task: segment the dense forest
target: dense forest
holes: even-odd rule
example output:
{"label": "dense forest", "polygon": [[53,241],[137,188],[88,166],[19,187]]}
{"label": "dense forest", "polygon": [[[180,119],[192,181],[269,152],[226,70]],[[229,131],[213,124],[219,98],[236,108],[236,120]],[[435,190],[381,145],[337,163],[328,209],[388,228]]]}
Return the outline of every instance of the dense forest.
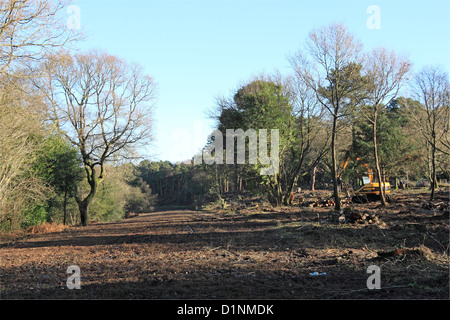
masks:
{"label": "dense forest", "polygon": [[[312,30],[299,51],[288,59],[291,69],[289,74],[274,73],[251,77],[231,95],[218,98],[209,113],[224,136],[227,129],[241,129],[245,132],[276,129],[279,133],[278,171],[271,175],[260,175],[262,162],[250,163],[247,151],[244,163],[220,164],[194,163],[194,158],[178,163],[141,158],[139,149],[152,143],[152,114],[157,90],[156,81],[137,64],[100,51],[79,52],[71,50],[71,44],[83,38],[74,30],[66,27],[61,16],[68,3],[56,1],[7,0],[0,5],[0,228],[4,231],[26,228],[46,222],[87,225],[90,221],[105,221],[121,219],[131,213],[149,212],[158,206],[171,205],[198,207],[209,200],[224,203],[224,195],[231,193],[243,196],[256,195],[264,197],[274,206],[290,205],[291,195],[298,190],[329,189],[336,200],[360,186],[360,176],[372,167],[376,181],[389,181],[394,188],[424,186],[429,187],[431,200],[440,184],[450,180],[450,135],[449,131],[450,99],[449,74],[435,64],[417,70],[407,58],[388,48],[377,48],[367,52],[344,24],[333,24]],[[205,151],[214,142],[211,138],[205,141]],[[244,142],[247,150],[251,141],[249,136]],[[233,143],[233,161],[238,156]],[[383,195],[380,204],[389,205]]]}

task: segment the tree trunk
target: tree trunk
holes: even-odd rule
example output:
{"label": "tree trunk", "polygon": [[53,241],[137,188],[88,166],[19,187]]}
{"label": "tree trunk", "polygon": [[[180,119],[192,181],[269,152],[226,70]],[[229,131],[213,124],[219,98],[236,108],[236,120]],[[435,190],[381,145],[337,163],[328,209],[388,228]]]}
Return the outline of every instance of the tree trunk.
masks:
{"label": "tree trunk", "polygon": [[215,167],[215,180],[216,194],[220,200],[221,201],[223,200],[221,194],[221,189],[220,184],[218,170],[218,166],[216,162]]}
{"label": "tree trunk", "polygon": [[[298,179],[298,172],[295,176],[286,187],[286,191],[284,196],[283,203],[288,206],[292,204],[292,199],[291,195],[292,195],[294,191],[294,187],[297,183]],[[281,191],[281,187],[280,185],[280,189]]]}
{"label": "tree trunk", "polygon": [[278,178],[278,174],[276,174],[272,177],[274,178],[274,182],[270,181],[268,184],[268,199],[272,206],[277,207],[279,207],[283,202],[283,196],[280,183],[279,184]]}
{"label": "tree trunk", "polygon": [[81,225],[83,226],[87,226],[89,222],[88,211],[88,207],[91,202],[93,199],[96,193],[99,181],[97,181],[96,172],[94,168],[92,166],[89,171],[88,167],[84,167],[87,175],[88,183],[89,184],[91,189],[90,190],[89,194],[82,200],[77,196],[75,198],[79,208],[80,213]]}
{"label": "tree trunk", "polygon": [[81,223],[83,226],[87,226],[89,222],[88,209],[89,205],[92,201],[96,193],[98,185],[97,181],[94,178],[92,183],[90,183],[91,189],[89,195],[83,200],[79,202],[78,203],[80,213]]}
{"label": "tree trunk", "polygon": [[340,204],[340,200],[338,186],[337,179],[336,148],[335,142],[336,138],[337,116],[335,115],[333,119],[332,139],[331,143],[332,153],[332,166],[333,190],[333,194],[335,202],[335,210],[339,212],[341,208]]}
{"label": "tree trunk", "polygon": [[434,199],[435,192],[437,180],[436,173],[436,163],[435,154],[436,150],[435,146],[436,144],[434,131],[432,135],[433,139],[433,144],[431,147],[431,157],[432,171],[432,175],[430,180],[431,184],[431,190],[430,201],[433,201]]}
{"label": "tree trunk", "polygon": [[315,191],[316,174],[317,172],[317,166],[314,166],[312,174],[311,183],[311,191]]}
{"label": "tree trunk", "polygon": [[378,156],[377,147],[377,132],[376,128],[377,120],[377,115],[376,112],[374,116],[373,127],[373,132],[374,156],[377,175],[378,183],[379,181],[380,195],[381,206],[386,206],[385,194],[384,189],[383,182],[380,169]]}
{"label": "tree trunk", "polygon": [[[304,160],[304,155],[302,152],[299,156],[299,162],[295,168],[289,175],[289,177],[286,177],[286,188],[284,196],[283,203],[286,205],[291,205],[291,199],[292,194],[294,191],[294,186],[298,184],[297,183],[299,178],[299,174]],[[281,183],[279,182],[280,186],[279,187],[281,193]]]}
{"label": "tree trunk", "polygon": [[89,205],[87,201],[83,200],[82,202],[78,203],[78,205],[80,213],[81,225],[83,226],[87,226],[89,221],[88,220],[88,205]]}
{"label": "tree trunk", "polygon": [[66,209],[67,205],[67,191],[65,191],[64,194],[63,212],[64,213],[63,220],[63,225],[66,225],[66,219],[67,213]]}

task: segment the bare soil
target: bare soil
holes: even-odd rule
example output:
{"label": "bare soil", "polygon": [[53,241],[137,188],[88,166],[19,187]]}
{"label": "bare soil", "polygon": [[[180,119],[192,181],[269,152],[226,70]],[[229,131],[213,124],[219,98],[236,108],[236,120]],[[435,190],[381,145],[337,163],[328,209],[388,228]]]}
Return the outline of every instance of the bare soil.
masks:
{"label": "bare soil", "polygon": [[[449,242],[448,191],[439,192],[434,204],[442,202],[447,205],[447,210],[429,205],[426,190],[401,191],[392,194],[390,204],[384,209],[377,202],[366,204],[346,204],[347,209],[378,216],[376,223],[341,221],[336,220],[331,207],[307,207],[298,205],[275,209],[256,199],[237,200],[224,209],[213,206],[200,210],[166,210],[143,214],[115,223],[93,223],[86,227],[75,226],[56,232],[40,234],[28,234],[13,238],[3,236],[0,254],[0,287],[1,299],[449,299]],[[370,274],[366,271],[371,264],[380,267],[381,289],[367,289],[367,281]],[[80,267],[81,289],[68,289],[67,280],[71,275],[66,271],[71,264]],[[302,193],[303,200],[325,197],[330,192]]]}

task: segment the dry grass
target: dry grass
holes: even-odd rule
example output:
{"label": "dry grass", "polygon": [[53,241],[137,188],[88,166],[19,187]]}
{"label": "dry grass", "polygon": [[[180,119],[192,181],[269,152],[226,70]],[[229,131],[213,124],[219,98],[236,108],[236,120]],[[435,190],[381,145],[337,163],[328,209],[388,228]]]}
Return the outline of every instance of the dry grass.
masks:
{"label": "dry grass", "polygon": [[52,223],[48,223],[46,222],[42,224],[37,226],[30,227],[24,231],[27,234],[43,234],[56,232],[60,232],[68,228],[68,226],[60,224]]}

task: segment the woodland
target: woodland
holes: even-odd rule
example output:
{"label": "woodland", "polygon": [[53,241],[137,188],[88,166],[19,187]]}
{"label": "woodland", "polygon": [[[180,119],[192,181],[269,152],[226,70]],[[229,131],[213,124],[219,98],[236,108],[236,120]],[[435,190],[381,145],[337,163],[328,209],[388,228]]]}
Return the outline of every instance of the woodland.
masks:
{"label": "woodland", "polygon": [[[275,72],[251,76],[230,95],[218,97],[208,112],[224,136],[227,129],[260,130],[277,129],[279,133],[278,170],[275,174],[261,175],[262,162],[250,163],[247,152],[244,163],[222,164],[194,163],[194,157],[175,163],[143,157],[139,152],[153,143],[153,114],[157,93],[157,81],[138,64],[99,50],[84,52],[71,50],[71,45],[84,37],[75,30],[68,29],[61,14],[69,4],[65,1],[35,0],[2,0],[0,7],[0,227],[2,234],[2,294],[6,297],[56,297],[63,291],[63,297],[149,297],[218,297],[278,297],[282,298],[305,297],[368,298],[372,294],[354,287],[339,292],[338,285],[354,283],[343,273],[358,272],[363,288],[367,277],[363,263],[378,261],[392,271],[386,283],[396,298],[412,297],[441,298],[448,294],[448,225],[448,203],[450,172],[450,86],[448,73],[438,65],[431,64],[418,70],[406,56],[390,48],[367,50],[344,24],[334,23],[312,29],[301,48],[287,59],[289,74]],[[68,256],[85,268],[84,284],[93,290],[61,291],[62,281],[34,284],[33,275],[25,272],[31,266],[54,275],[61,271]],[[369,173],[374,182],[390,182],[390,192],[381,188],[378,198],[366,204],[352,203],[352,195],[366,183],[361,179]],[[298,265],[312,273],[315,266],[342,272],[335,286],[328,286],[322,278],[316,283],[299,273]],[[111,277],[95,278],[101,268],[109,268],[107,258],[113,263]],[[106,285],[124,273],[126,279],[115,289]],[[422,279],[418,265],[426,265],[433,275]],[[283,284],[289,291],[277,286],[267,291],[267,282]],[[411,277],[409,282],[399,280],[404,269]],[[237,292],[231,284],[242,287],[246,283],[245,291]],[[211,137],[205,140],[205,151],[214,141]],[[390,297],[386,290],[375,297]],[[24,247],[30,252],[26,258],[22,254]],[[134,266],[125,269],[127,261]]]}

